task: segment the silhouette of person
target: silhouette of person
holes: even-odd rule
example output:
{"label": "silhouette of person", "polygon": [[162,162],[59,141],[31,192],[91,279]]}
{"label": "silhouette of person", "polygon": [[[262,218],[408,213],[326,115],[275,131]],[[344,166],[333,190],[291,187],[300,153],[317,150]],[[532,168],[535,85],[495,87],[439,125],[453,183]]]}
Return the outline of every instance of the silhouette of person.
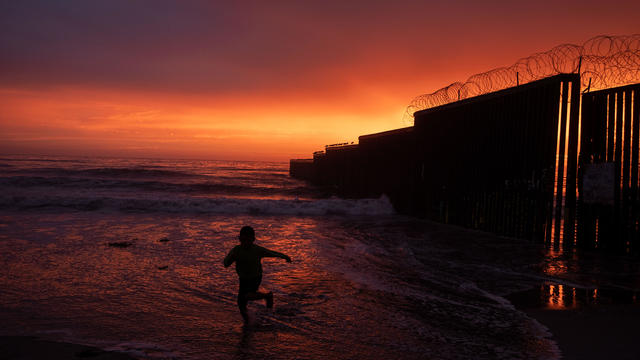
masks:
{"label": "silhouette of person", "polygon": [[247,305],[249,301],[265,299],[266,308],[273,308],[273,292],[266,293],[260,292],[258,290],[262,280],[262,268],[261,259],[265,257],[276,257],[284,259],[290,263],[292,258],[282,253],[270,250],[254,244],[255,238],[255,230],[250,226],[245,226],[241,228],[239,236],[240,244],[235,246],[224,259],[224,264],[225,268],[229,267],[232,263],[236,262],[236,271],[239,277],[239,286],[237,302],[241,314],[246,324],[248,322]]}

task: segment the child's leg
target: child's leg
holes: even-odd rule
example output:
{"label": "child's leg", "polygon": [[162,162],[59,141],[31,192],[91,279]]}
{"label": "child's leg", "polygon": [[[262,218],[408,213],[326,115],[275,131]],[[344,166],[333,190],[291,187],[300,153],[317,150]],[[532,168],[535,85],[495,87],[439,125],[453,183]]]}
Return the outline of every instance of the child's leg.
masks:
{"label": "child's leg", "polygon": [[239,293],[238,296],[237,302],[241,315],[242,316],[245,323],[248,323],[249,320],[247,310],[247,306],[248,300],[246,296],[246,294],[243,294]]}
{"label": "child's leg", "polygon": [[255,292],[250,292],[246,294],[245,293],[245,298],[250,301],[264,299],[268,297],[268,293],[265,293],[257,291]]}
{"label": "child's leg", "polygon": [[247,293],[246,296],[247,300],[256,300],[265,299],[265,303],[267,308],[272,308],[273,306],[273,294],[272,292],[264,293],[266,292],[261,292],[255,291],[257,292]]}
{"label": "child's leg", "polygon": [[259,292],[258,289],[260,285],[261,281],[261,276],[256,278],[250,278],[248,279],[240,278],[240,286],[238,294],[238,306],[241,314],[245,322],[248,323],[249,317],[248,319],[247,307],[248,301],[258,300],[261,299],[265,299],[267,307],[273,307],[273,296],[271,292],[267,293]]}

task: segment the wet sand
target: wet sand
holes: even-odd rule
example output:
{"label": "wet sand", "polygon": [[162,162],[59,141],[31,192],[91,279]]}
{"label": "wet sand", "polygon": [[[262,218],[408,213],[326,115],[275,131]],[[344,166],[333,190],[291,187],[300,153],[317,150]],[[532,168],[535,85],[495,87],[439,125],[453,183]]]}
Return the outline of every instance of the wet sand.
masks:
{"label": "wet sand", "polygon": [[582,308],[558,310],[554,309],[523,309],[530,317],[534,318],[549,329],[563,354],[562,359],[568,360],[579,359],[615,359],[619,360],[632,359],[640,359],[640,343],[637,330],[640,325],[640,306],[636,305],[616,304]]}
{"label": "wet sand", "polygon": [[93,347],[75,344],[42,340],[33,337],[19,336],[5,336],[0,338],[0,359],[5,360],[23,360],[40,359],[61,360],[84,359],[88,358],[98,360],[135,360],[126,354],[106,351]]}
{"label": "wet sand", "polygon": [[[637,331],[640,321],[640,305],[601,305],[600,306],[558,310],[554,309],[536,308],[522,309],[527,315],[535,319],[550,330],[562,353],[562,359],[568,360],[581,359],[603,359],[614,358],[618,360],[635,359],[640,359],[640,344]],[[0,337],[0,359],[4,360],[19,359],[82,359],[89,358],[99,360],[133,360],[136,359],[126,354],[106,351],[93,347],[75,344],[42,340],[33,337],[13,336]]]}

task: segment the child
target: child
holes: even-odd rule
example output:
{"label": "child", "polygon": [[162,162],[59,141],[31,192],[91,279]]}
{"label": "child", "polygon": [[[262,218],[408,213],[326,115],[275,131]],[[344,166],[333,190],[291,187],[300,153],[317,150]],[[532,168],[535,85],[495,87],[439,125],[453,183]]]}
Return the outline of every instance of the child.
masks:
{"label": "child", "polygon": [[266,307],[273,308],[273,292],[263,293],[258,291],[262,278],[262,270],[261,259],[264,257],[278,257],[284,259],[290,263],[291,259],[289,256],[254,244],[255,238],[255,234],[254,229],[250,226],[244,226],[240,231],[239,239],[240,245],[235,246],[224,259],[224,266],[229,267],[235,260],[236,264],[236,271],[239,277],[239,288],[237,301],[240,312],[246,324],[248,322],[247,307],[248,301],[254,300],[265,299]]}

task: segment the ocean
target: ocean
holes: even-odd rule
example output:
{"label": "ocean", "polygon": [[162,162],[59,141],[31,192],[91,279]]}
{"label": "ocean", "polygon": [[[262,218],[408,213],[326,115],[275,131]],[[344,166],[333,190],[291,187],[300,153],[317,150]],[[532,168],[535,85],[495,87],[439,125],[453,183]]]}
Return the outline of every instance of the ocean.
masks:
{"label": "ocean", "polygon": [[[388,199],[341,199],[288,176],[288,163],[64,157],[4,155],[0,161],[0,335],[24,335],[96,346],[104,349],[122,351],[144,359],[516,359],[558,359],[560,354],[547,329],[515,306],[524,299],[536,306],[566,308],[608,299],[607,290],[621,289],[635,297],[640,271],[636,263],[621,257],[607,260],[587,254],[550,249],[541,244],[500,237],[396,214]],[[251,324],[244,326],[236,305],[237,277],[233,267],[223,268],[222,259],[237,242],[238,230],[246,224],[255,227],[257,244],[290,255],[294,262],[264,258],[263,287],[275,293],[275,309],[266,309],[262,301],[249,304]]]}

